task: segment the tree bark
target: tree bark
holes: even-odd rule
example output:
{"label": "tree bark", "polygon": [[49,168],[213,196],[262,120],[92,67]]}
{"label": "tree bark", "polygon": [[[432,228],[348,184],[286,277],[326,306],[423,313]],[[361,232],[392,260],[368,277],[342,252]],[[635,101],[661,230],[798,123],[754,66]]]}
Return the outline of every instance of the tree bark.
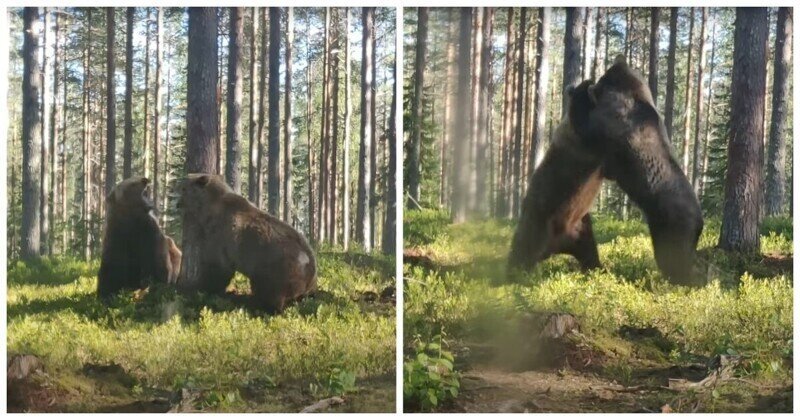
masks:
{"label": "tree bark", "polygon": [[147,14],[145,22],[145,70],[144,93],[144,142],[142,150],[143,156],[143,171],[145,177],[150,177],[150,124],[149,103],[150,95],[149,91],[150,73],[150,33],[151,9],[146,7]]}
{"label": "tree bark", "polygon": [[258,39],[259,19],[257,13],[257,8],[253,7],[251,10],[252,28],[250,42],[251,59],[250,66],[249,136],[248,181],[248,199],[254,203],[257,201],[256,195],[257,177],[257,172],[260,139],[258,131],[258,99],[259,94],[258,75],[258,65],[259,61],[258,52]]}
{"label": "tree bark", "polygon": [[689,29],[689,33],[687,63],[687,67],[684,104],[685,113],[684,118],[684,128],[682,148],[682,167],[686,175],[689,176],[689,146],[691,130],[691,121],[692,113],[691,106],[692,84],[692,70],[693,48],[694,22],[695,8],[691,6],[689,17],[690,22]]}
{"label": "tree bark", "polygon": [[258,143],[258,158],[256,164],[256,180],[255,203],[257,207],[261,208],[263,201],[264,169],[266,155],[264,135],[265,128],[266,126],[268,131],[268,124],[266,112],[268,102],[269,90],[267,83],[267,74],[269,69],[268,58],[268,43],[269,39],[267,13],[267,8],[260,8],[260,16],[262,29],[261,33],[260,71],[260,80],[259,84],[262,90],[259,92]]}
{"label": "tree bark", "polygon": [[319,180],[317,192],[317,204],[318,238],[322,243],[326,240],[328,216],[327,218],[327,211],[328,193],[327,195],[328,179],[330,175],[329,166],[330,126],[330,92],[331,88],[330,79],[330,8],[326,7],[324,20],[323,43],[322,88],[322,104],[320,126],[320,141]]}
{"label": "tree bark", "polygon": [[238,7],[231,7],[229,15],[228,76],[227,102],[226,159],[225,178],[232,189],[238,194],[241,190],[241,183],[239,166],[241,158],[240,140],[241,136],[242,101],[243,93],[243,71],[242,67],[243,55],[244,27],[243,29],[244,8]]}
{"label": "tree bark", "polygon": [[[530,162],[531,166],[528,172],[532,174],[543,158],[544,152],[544,145],[547,139],[545,131],[545,122],[547,107],[547,89],[549,82],[549,61],[550,27],[551,16],[552,12],[550,8],[540,8],[539,13],[539,22],[537,32],[537,49],[536,72],[534,122],[534,131]],[[596,54],[595,59],[595,63],[599,65]]]}
{"label": "tree bark", "polygon": [[489,85],[492,78],[492,44],[494,8],[490,7],[483,7],[482,43],[480,47],[481,53],[481,68],[479,80],[479,110],[478,114],[476,146],[477,155],[475,161],[476,174],[475,199],[477,213],[480,218],[488,215],[490,199],[487,186],[490,179],[488,172],[488,166],[492,163],[487,160],[488,156],[487,150],[489,143],[490,128],[489,123],[489,113],[493,103],[489,89]]}
{"label": "tree bark", "polygon": [[361,143],[359,153],[359,175],[357,207],[357,233],[356,240],[361,242],[367,252],[371,251],[372,224],[370,208],[372,175],[372,171],[370,155],[374,142],[373,137],[374,113],[369,110],[374,109],[374,94],[373,57],[375,46],[375,8],[365,7],[362,11],[362,50],[361,83],[361,120],[360,131]]}
{"label": "tree bark", "polygon": [[280,40],[281,36],[280,9],[276,7],[269,7],[270,34],[269,55],[269,75],[268,98],[269,119],[268,134],[268,210],[272,215],[280,216],[280,194],[281,190],[280,167],[280,61]]}
{"label": "tree bark", "polygon": [[[162,105],[163,83],[162,77],[163,67],[163,8],[157,8],[156,37],[156,67],[154,123],[153,150],[153,183],[152,194],[154,203],[159,203],[160,191],[159,163],[161,159],[162,128],[161,121]],[[214,96],[216,99],[216,90]]]}
{"label": "tree bark", "polygon": [[423,107],[423,94],[425,70],[427,59],[427,46],[429,9],[421,6],[418,10],[413,82],[414,90],[411,100],[411,123],[412,128],[409,143],[406,172],[408,179],[408,189],[410,197],[407,207],[414,207],[420,200],[420,149],[422,133]]}
{"label": "tree bark", "polygon": [[133,72],[133,44],[134,16],[135,8],[129,6],[126,10],[126,65],[125,69],[126,77],[125,87],[124,124],[123,155],[123,180],[132,176],[132,152],[133,148],[132,141],[133,132],[132,119]]}
{"label": "tree bark", "polygon": [[666,95],[664,109],[664,122],[669,140],[674,142],[673,133],[674,97],[675,93],[675,70],[676,58],[677,36],[678,8],[673,8],[670,8],[670,27],[669,42],[667,62],[668,66],[667,70]]}
{"label": "tree bark", "polygon": [[[188,37],[187,93],[187,111],[186,115],[187,133],[185,172],[189,174],[196,173],[213,173],[217,168],[216,148],[218,133],[218,113],[216,107],[216,100],[218,77],[218,49],[217,26],[218,20],[216,8],[189,8]],[[182,269],[178,281],[178,286],[184,290],[197,290],[201,284],[203,263],[200,259],[203,241],[211,239],[202,237],[200,228],[192,223],[188,223],[191,219],[184,218],[182,251],[183,251]]]}
{"label": "tree bark", "polygon": [[[55,16],[54,41],[53,39],[54,51],[52,94],[51,100],[53,105],[48,116],[44,117],[50,119],[50,146],[49,144],[50,156],[49,197],[47,199],[49,203],[49,211],[47,217],[51,226],[52,233],[48,244],[50,253],[54,253],[58,232],[57,234],[55,214],[57,205],[62,196],[58,192],[58,175],[59,171],[58,160],[58,153],[59,135],[64,136],[64,131],[60,131],[61,127],[61,113],[60,109],[66,106],[58,104],[59,82],[62,74],[60,68],[62,59],[61,56],[64,50],[59,48],[60,32],[60,14],[56,9]],[[66,253],[62,247],[61,254]]]}
{"label": "tree bark", "polygon": [[471,30],[472,22],[472,8],[460,8],[458,59],[458,78],[455,123],[454,136],[454,159],[453,166],[454,170],[453,177],[454,183],[451,216],[454,223],[461,223],[467,220],[469,181],[468,177],[469,143],[470,88],[470,75],[469,71]]}
{"label": "tree bark", "polygon": [[[316,242],[315,210],[314,191],[315,180],[314,173],[315,162],[314,155],[314,149],[311,136],[312,126],[311,118],[312,114],[312,103],[313,101],[311,81],[312,80],[311,73],[312,66],[309,37],[306,37],[306,55],[307,59],[306,72],[306,118],[307,150],[308,188],[307,192],[308,198],[308,233],[309,239],[312,243]],[[308,13],[306,15],[306,33],[310,33],[310,17]]]}
{"label": "tree bark", "polygon": [[106,160],[106,172],[105,195],[108,195],[116,184],[116,116],[115,73],[115,43],[114,38],[116,30],[115,23],[115,8],[106,8],[106,45],[107,49],[106,58]]}
{"label": "tree bark", "polygon": [[[512,186],[511,196],[512,200],[512,217],[517,218],[520,211],[521,195],[521,166],[523,134],[523,109],[525,65],[525,41],[527,34],[527,8],[521,8],[520,12],[519,27],[516,44],[516,75],[515,113],[514,136],[512,154],[513,163]],[[578,73],[575,77],[580,77],[580,36],[577,37],[577,62],[575,63]],[[582,16],[579,21],[582,23]]]}
{"label": "tree bark", "polygon": [[694,143],[692,173],[692,184],[696,194],[699,196],[700,192],[700,176],[699,172],[701,141],[701,121],[704,111],[703,107],[704,103],[703,92],[703,76],[706,56],[705,55],[705,37],[707,17],[707,8],[703,7],[701,17],[701,26],[699,38],[699,52],[697,70],[695,101],[695,124]]}
{"label": "tree bark", "polygon": [[286,16],[287,24],[285,55],[285,65],[286,67],[284,87],[285,91],[284,102],[284,146],[283,150],[284,154],[283,165],[283,218],[285,222],[294,225],[293,216],[293,211],[292,158],[293,154],[292,135],[292,102],[291,98],[292,88],[292,52],[294,36],[294,26],[293,7],[288,7]]}
{"label": "tree bark", "polygon": [[768,152],[766,215],[773,216],[783,214],[785,210],[786,180],[786,134],[787,123],[790,71],[792,60],[793,17],[791,8],[782,7],[778,10],[775,48],[771,122]]}
{"label": "tree bark", "polygon": [[565,94],[567,88],[577,86],[581,81],[581,40],[583,36],[584,29],[583,24],[583,17],[586,12],[586,8],[567,8],[566,15],[566,25],[564,39],[564,46],[565,46],[563,66],[562,95],[562,116],[566,114],[568,101],[568,95]]}
{"label": "tree bark", "polygon": [[511,189],[510,177],[511,169],[511,145],[513,141],[513,111],[515,104],[513,100],[514,94],[514,55],[516,50],[513,46],[515,38],[515,29],[514,8],[509,7],[507,11],[506,48],[503,83],[504,87],[504,95],[502,117],[502,124],[499,149],[499,166],[501,170],[496,208],[496,214],[503,218],[508,218],[511,207],[510,203]]}
{"label": "tree bark", "polygon": [[50,164],[50,121],[49,116],[51,109],[49,93],[49,85],[51,80],[48,60],[50,21],[50,11],[45,7],[43,11],[42,49],[43,53],[42,70],[41,75],[42,79],[41,90],[41,134],[40,199],[40,251],[42,255],[50,255],[49,217],[50,209]]}
{"label": "tree bark", "polygon": [[338,190],[337,185],[338,164],[339,110],[339,67],[340,63],[341,39],[339,9],[334,9],[334,20],[332,28],[331,86],[332,84],[331,99],[330,138],[330,151],[329,155],[330,165],[328,180],[328,225],[327,223],[329,241],[333,244],[338,244],[337,231],[337,194]]}
{"label": "tree bark", "polygon": [[346,7],[345,12],[346,16],[345,23],[345,110],[344,125],[343,182],[343,247],[346,252],[349,249],[350,229],[350,151],[352,107],[351,88],[351,63],[350,40],[350,9]]}
{"label": "tree bark", "polygon": [[24,33],[22,54],[23,62],[23,78],[22,91],[23,95],[22,164],[22,212],[20,257],[24,260],[33,260],[41,257],[41,247],[40,236],[41,164],[42,124],[40,111],[42,86],[42,80],[38,59],[39,37],[39,11],[37,7],[25,7],[23,11],[23,29]]}
{"label": "tree bark", "polygon": [[397,174],[396,125],[397,91],[396,68],[392,65],[392,97],[389,120],[386,134],[389,159],[386,177],[386,215],[383,229],[382,248],[383,253],[387,255],[394,255],[397,247],[396,241],[397,221],[397,206],[396,181]]}
{"label": "tree bark", "polygon": [[86,20],[85,25],[86,39],[83,52],[83,108],[82,131],[83,142],[82,147],[83,179],[82,216],[83,220],[84,258],[86,262],[91,259],[92,251],[91,247],[92,205],[91,177],[92,171],[92,159],[91,161],[92,150],[91,127],[89,123],[89,117],[91,110],[91,101],[89,95],[91,88],[91,40],[92,42],[91,22],[92,8],[86,9]]}
{"label": "tree bark", "polygon": [[731,89],[731,127],[728,148],[728,165],[726,175],[724,208],[719,247],[728,251],[755,253],[760,251],[759,220],[762,195],[763,137],[763,118],[765,102],[765,92],[768,27],[767,8],[737,8],[734,29],[734,44]]}
{"label": "tree bark", "polygon": [[606,8],[597,8],[595,32],[595,39],[594,58],[591,70],[590,77],[592,80],[596,80],[597,76],[597,69],[601,67],[600,52],[602,34],[605,32],[603,25],[605,21]]}
{"label": "tree bark", "polygon": [[658,104],[658,69],[659,37],[660,8],[656,7],[651,8],[650,23],[649,53],[648,60],[649,64],[648,69],[648,83],[651,94],[653,98],[654,104]]}

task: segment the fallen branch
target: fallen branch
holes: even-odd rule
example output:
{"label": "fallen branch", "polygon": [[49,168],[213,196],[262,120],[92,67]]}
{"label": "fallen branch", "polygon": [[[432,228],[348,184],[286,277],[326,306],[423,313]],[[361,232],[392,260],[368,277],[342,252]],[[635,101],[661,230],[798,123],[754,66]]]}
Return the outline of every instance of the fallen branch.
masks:
{"label": "fallen branch", "polygon": [[333,406],[342,404],[344,403],[344,399],[340,397],[332,397],[330,398],[324,399],[317,402],[302,409],[299,413],[311,413],[323,411],[328,409]]}

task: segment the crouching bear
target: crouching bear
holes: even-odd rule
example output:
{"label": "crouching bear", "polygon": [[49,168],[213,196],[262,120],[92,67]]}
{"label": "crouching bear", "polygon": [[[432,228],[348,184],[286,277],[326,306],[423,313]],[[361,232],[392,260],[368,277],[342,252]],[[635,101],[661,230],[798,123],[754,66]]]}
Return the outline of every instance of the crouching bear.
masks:
{"label": "crouching bear", "polygon": [[181,252],[170,237],[163,233],[153,213],[153,205],[149,196],[149,179],[142,177],[131,177],[116,185],[106,199],[107,215],[102,246],[102,256],[98,279],[97,293],[102,298],[108,298],[123,289],[137,289],[145,287],[154,282],[165,283],[175,283],[180,270],[181,260]]}
{"label": "crouching bear", "polygon": [[567,114],[553,136],[552,144],[540,164],[533,173],[523,204],[521,217],[515,232],[509,258],[509,274],[512,279],[515,270],[529,270],[551,255],[562,253],[574,256],[584,270],[600,267],[600,263],[589,212],[592,203],[602,184],[601,166],[604,154],[597,144],[587,141],[583,134],[592,105],[588,95],[589,80],[566,93],[570,96]]}
{"label": "crouching bear", "polygon": [[649,89],[643,78],[626,64],[624,57],[620,56],[595,85],[589,88],[589,94],[595,105],[590,113],[588,134],[610,153],[603,167],[604,176],[615,181],[643,212],[650,229],[656,262],[661,272],[673,282],[679,284],[691,284],[695,282],[693,270],[697,243],[703,227],[702,213],[697,197],[687,178],[670,152],[666,130],[655,105]]}
{"label": "crouching bear", "polygon": [[179,205],[183,210],[185,224],[199,230],[195,238],[200,238],[198,266],[187,268],[195,279],[199,281],[198,288],[208,293],[223,294],[237,270],[249,278],[252,291],[252,305],[269,313],[280,313],[286,305],[316,290],[317,282],[315,256],[305,238],[292,227],[273,216],[260,210],[243,197],[235,193],[219,176],[204,174],[191,174],[184,181]]}

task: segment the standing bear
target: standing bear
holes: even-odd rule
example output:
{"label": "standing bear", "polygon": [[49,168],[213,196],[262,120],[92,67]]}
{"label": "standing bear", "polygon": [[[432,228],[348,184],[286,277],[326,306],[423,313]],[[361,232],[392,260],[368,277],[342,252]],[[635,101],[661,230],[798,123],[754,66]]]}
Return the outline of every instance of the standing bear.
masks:
{"label": "standing bear", "polygon": [[237,194],[217,175],[201,174],[191,174],[184,180],[178,206],[182,209],[186,226],[192,226],[201,231],[193,233],[201,240],[199,266],[186,268],[193,270],[199,282],[199,289],[208,293],[223,294],[237,270],[250,279],[253,306],[271,313],[279,313],[290,303],[316,290],[317,281],[315,255],[303,235],[279,219],[259,209],[243,197]]}
{"label": "standing bear", "polygon": [[149,179],[142,177],[131,177],[121,182],[114,187],[106,199],[107,214],[103,239],[101,263],[98,275],[97,293],[102,298],[108,298],[123,289],[137,289],[142,288],[153,282],[166,283],[175,283],[180,270],[182,254],[171,238],[163,233],[153,212],[153,206],[149,193]]}
{"label": "standing bear", "polygon": [[649,227],[656,261],[661,272],[673,282],[679,284],[692,284],[696,282],[693,269],[696,255],[696,248],[703,226],[703,219],[698,199],[690,183],[670,151],[669,142],[664,124],[657,110],[647,84],[641,76],[627,65],[623,56],[619,56],[598,82],[587,90],[595,105],[590,113],[587,133],[599,146],[608,150],[608,157],[603,166],[603,175],[607,178],[614,180],[643,212]]}
{"label": "standing bear", "polygon": [[541,163],[533,173],[523,204],[521,217],[513,238],[509,260],[509,274],[512,278],[515,270],[531,270],[541,261],[554,254],[569,254],[576,258],[584,270],[600,267],[597,245],[594,238],[589,210],[602,184],[601,166],[604,158],[604,151],[586,137],[587,120],[593,105],[588,94],[589,80],[566,92],[569,96],[568,112],[554,134],[552,143]]}

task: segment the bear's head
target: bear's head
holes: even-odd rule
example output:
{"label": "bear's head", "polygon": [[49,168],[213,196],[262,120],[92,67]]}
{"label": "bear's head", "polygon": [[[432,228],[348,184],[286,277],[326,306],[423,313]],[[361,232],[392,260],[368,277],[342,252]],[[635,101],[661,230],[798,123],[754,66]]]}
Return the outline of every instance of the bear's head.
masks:
{"label": "bear's head", "polygon": [[590,116],[589,123],[590,129],[595,135],[613,143],[629,140],[635,131],[645,128],[658,130],[660,118],[650,91],[643,77],[628,65],[623,56],[617,56],[614,63],[596,83],[588,88],[588,95],[595,106]]}
{"label": "bear's head", "polygon": [[107,208],[110,215],[148,215],[153,208],[152,199],[150,195],[150,179],[143,177],[130,177],[117,184],[106,198]]}
{"label": "bear's head", "polygon": [[201,210],[210,208],[214,202],[220,199],[223,195],[232,191],[229,186],[225,183],[221,176],[212,174],[197,173],[195,174],[189,174],[184,180],[181,187],[181,193],[177,205],[186,215],[195,215],[199,214]]}

